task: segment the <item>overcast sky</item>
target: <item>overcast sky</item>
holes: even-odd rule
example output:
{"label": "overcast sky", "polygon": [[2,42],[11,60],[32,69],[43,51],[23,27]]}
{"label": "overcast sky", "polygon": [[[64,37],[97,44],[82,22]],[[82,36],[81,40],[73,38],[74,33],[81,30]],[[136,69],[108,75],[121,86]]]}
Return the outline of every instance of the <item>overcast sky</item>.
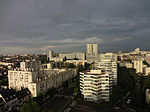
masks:
{"label": "overcast sky", "polygon": [[131,51],[138,47],[139,47],[143,50],[150,50],[150,0],[0,0],[0,54],[21,53],[40,53],[45,52],[48,50],[54,50],[57,52],[64,52],[85,51],[85,43],[98,43],[100,52],[116,51],[120,50],[125,51]]}

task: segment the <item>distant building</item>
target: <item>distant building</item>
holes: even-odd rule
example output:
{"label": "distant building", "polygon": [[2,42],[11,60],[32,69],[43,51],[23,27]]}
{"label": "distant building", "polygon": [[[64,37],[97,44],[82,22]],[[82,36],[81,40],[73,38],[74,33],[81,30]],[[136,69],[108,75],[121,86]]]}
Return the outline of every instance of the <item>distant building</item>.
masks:
{"label": "distant building", "polygon": [[20,69],[22,70],[31,69],[31,67],[34,71],[38,71],[41,67],[41,61],[29,61],[25,62],[20,62]]}
{"label": "distant building", "polygon": [[42,68],[45,69],[45,68],[49,69],[53,69],[54,65],[54,63],[45,63],[47,64],[42,64]]}
{"label": "distant building", "polygon": [[127,61],[122,61],[124,62],[120,62],[119,64],[121,67],[132,68],[133,66],[133,64]]}
{"label": "distant building", "polygon": [[143,69],[144,75],[147,75],[145,76],[150,75],[150,67],[147,67]]}
{"label": "distant building", "polygon": [[77,66],[80,65],[86,66],[85,65],[86,61],[84,60],[66,60],[65,63],[71,63]]}
{"label": "distant building", "polygon": [[77,52],[73,53],[61,53],[59,54],[59,58],[66,59],[75,60],[73,59],[85,60],[85,53],[80,52]]}
{"label": "distant building", "polygon": [[86,54],[86,59],[87,63],[91,63],[95,62],[100,61],[100,54]]}
{"label": "distant building", "polygon": [[150,89],[146,89],[146,103],[150,104]]}
{"label": "distant building", "polygon": [[94,63],[93,67],[95,68],[93,69],[99,69],[103,71],[104,73],[109,74],[112,78],[113,84],[117,85],[117,56],[113,53],[101,53],[100,56],[100,60]]}
{"label": "distant building", "polygon": [[103,101],[108,101],[110,100],[110,96],[112,89],[111,91],[112,87],[112,78],[109,74],[105,73],[104,73],[100,70],[92,70],[88,71],[82,72],[80,74],[80,90],[84,97],[84,100],[88,101],[92,101],[96,102],[100,100]]}
{"label": "distant building", "polygon": [[139,57],[135,57],[137,58],[133,60],[133,68],[137,69],[136,70],[136,73],[143,73],[143,60]]}
{"label": "distant building", "polygon": [[48,51],[47,57],[49,61],[54,57],[54,51]]}
{"label": "distant building", "polygon": [[135,51],[137,53],[141,52],[140,51],[140,48],[136,48]]}
{"label": "distant building", "polygon": [[97,55],[98,53],[98,44],[86,44],[86,54],[91,55]]}
{"label": "distant building", "polygon": [[51,61],[58,62],[62,62],[63,60],[63,58],[56,56],[54,56],[54,51],[48,51],[47,57],[48,61],[49,61],[53,62]]}

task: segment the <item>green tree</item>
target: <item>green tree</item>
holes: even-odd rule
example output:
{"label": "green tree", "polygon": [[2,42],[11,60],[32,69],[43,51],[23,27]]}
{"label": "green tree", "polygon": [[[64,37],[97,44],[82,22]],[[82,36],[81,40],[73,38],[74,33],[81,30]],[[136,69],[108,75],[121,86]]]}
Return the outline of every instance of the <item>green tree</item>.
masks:
{"label": "green tree", "polygon": [[142,77],[141,78],[141,82],[142,86],[141,84],[142,90],[144,92],[146,88],[150,88],[150,76],[144,76]]}
{"label": "green tree", "polygon": [[71,88],[73,87],[73,84],[72,79],[71,77],[68,81],[68,87]]}
{"label": "green tree", "polygon": [[27,103],[26,103],[21,107],[19,109],[20,112],[40,112],[40,108],[37,103],[36,101],[31,100]]}
{"label": "green tree", "polygon": [[70,68],[76,68],[76,66],[72,63],[68,63],[67,67]]}
{"label": "green tree", "polygon": [[83,65],[78,65],[77,68],[78,68],[78,72],[80,72],[84,70],[84,69]]}
{"label": "green tree", "polygon": [[92,69],[92,65],[87,63],[85,63],[85,68],[83,69],[87,70],[91,70]]}
{"label": "green tree", "polygon": [[77,86],[74,90],[75,95],[78,95],[79,93],[79,88]]}

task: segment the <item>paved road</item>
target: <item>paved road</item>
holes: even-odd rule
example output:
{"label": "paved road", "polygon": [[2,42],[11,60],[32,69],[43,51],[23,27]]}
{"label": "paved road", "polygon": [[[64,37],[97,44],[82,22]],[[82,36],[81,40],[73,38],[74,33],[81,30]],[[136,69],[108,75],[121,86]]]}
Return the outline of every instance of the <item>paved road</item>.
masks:
{"label": "paved road", "polygon": [[66,97],[59,95],[55,95],[52,99],[45,104],[44,105],[43,107],[42,105],[42,109],[47,110],[45,111],[52,110],[54,112],[62,112],[62,110],[64,110],[72,101],[72,99],[68,97]]}

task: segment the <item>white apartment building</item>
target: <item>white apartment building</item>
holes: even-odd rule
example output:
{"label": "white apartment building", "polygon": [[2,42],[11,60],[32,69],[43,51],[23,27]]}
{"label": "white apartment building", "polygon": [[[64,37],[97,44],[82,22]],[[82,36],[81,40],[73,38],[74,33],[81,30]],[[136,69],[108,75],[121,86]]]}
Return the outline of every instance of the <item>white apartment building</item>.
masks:
{"label": "white apartment building", "polygon": [[135,51],[137,53],[141,52],[140,51],[140,48],[136,48]]}
{"label": "white apartment building", "polygon": [[52,57],[50,61],[59,62],[63,62],[63,58],[55,57],[53,57],[53,59]]}
{"label": "white apartment building", "polygon": [[35,97],[41,92],[46,92],[48,89],[53,87],[56,88],[62,85],[62,83],[68,79],[76,76],[77,74],[77,73],[76,69],[58,69],[56,70],[48,70],[44,73],[47,73],[47,77],[45,74],[45,76],[42,80],[42,78],[37,80],[37,81],[32,82],[28,84],[28,88],[30,91],[33,97]]}
{"label": "white apartment building", "polygon": [[50,61],[54,56],[54,51],[48,51],[47,56],[47,57],[49,60]]}
{"label": "white apartment building", "polygon": [[35,71],[33,70],[35,69],[28,68],[24,69],[18,68],[17,69],[11,70],[8,71],[8,76],[9,88],[12,88],[17,90],[21,90],[23,88],[28,88],[31,92],[32,96],[35,97],[41,92],[44,92],[48,90],[49,88],[54,87],[56,88],[60,86],[64,81],[68,79],[76,76],[77,74],[77,73],[76,69],[40,69],[39,72]]}
{"label": "white apartment building", "polygon": [[91,55],[97,55],[98,53],[98,44],[86,44],[86,54]]}
{"label": "white apartment building", "polygon": [[64,58],[68,59],[72,59],[72,60],[76,58],[80,60],[85,60],[85,53],[80,52],[77,52],[73,53],[61,53],[59,54],[59,58],[66,59]]}
{"label": "white apartment building", "polygon": [[150,75],[150,67],[147,67],[143,68],[144,75],[147,75],[145,76]]}
{"label": "white apartment building", "polygon": [[45,70],[45,68],[49,69],[53,69],[54,65],[54,63],[45,63],[47,64],[42,64],[42,68],[44,68]]}
{"label": "white apartment building", "polygon": [[64,59],[57,56],[54,56],[54,51],[48,51],[47,55],[47,59],[50,61],[58,62],[62,62],[63,60]]}
{"label": "white apartment building", "polygon": [[86,54],[86,59],[87,63],[91,63],[95,62],[100,61],[100,54]]}
{"label": "white apartment building", "polygon": [[121,67],[132,68],[133,66],[133,64],[127,61],[122,61],[124,62],[120,62],[119,64]]}
{"label": "white apartment building", "polygon": [[38,72],[37,71],[33,71],[30,69],[25,69],[23,70],[19,69],[15,69],[13,70],[9,70],[8,73],[8,82],[9,88],[12,88],[17,90],[21,90],[21,88],[27,88],[29,83],[30,83],[37,80],[38,76]]}
{"label": "white apartment building", "polygon": [[86,62],[86,60],[66,60],[65,63],[71,63],[77,66],[79,65],[83,65],[84,66]]}
{"label": "white apartment building", "polygon": [[37,71],[42,67],[41,62],[42,61],[28,61],[26,62],[20,62],[20,69],[23,70],[31,68],[35,70],[33,71]]}
{"label": "white apartment building", "polygon": [[112,84],[112,80],[111,82],[112,77],[108,74],[104,73],[100,70],[92,70],[88,71],[82,72],[80,74],[80,90],[83,95],[85,100],[88,101],[92,101],[96,102],[100,100],[105,101],[109,101],[111,92]]}
{"label": "white apartment building", "polygon": [[143,73],[143,60],[139,57],[137,57],[137,58],[133,60],[133,68],[137,69],[136,70],[136,73]]}

